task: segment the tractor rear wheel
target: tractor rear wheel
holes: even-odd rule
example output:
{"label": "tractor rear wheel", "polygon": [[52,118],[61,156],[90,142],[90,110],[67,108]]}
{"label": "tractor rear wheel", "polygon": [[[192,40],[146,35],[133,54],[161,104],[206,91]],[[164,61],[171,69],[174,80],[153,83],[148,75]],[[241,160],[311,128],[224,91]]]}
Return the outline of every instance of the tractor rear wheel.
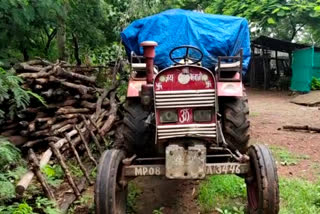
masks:
{"label": "tractor rear wheel", "polygon": [[98,172],[95,187],[95,198],[94,196],[95,204],[96,214],[121,214],[126,213],[127,186],[120,185],[120,181],[122,170],[122,160],[125,159],[125,153],[121,150],[112,149],[104,152],[101,157],[99,163]]}
{"label": "tractor rear wheel", "polygon": [[225,98],[221,100],[222,118],[222,126],[225,139],[228,144],[233,149],[237,149],[241,152],[244,153],[247,151],[250,137],[249,132],[250,123],[249,120],[249,114],[248,101],[245,91],[242,97],[235,97]]}
{"label": "tractor rear wheel", "polygon": [[[134,153],[142,156],[146,149],[151,149],[153,141],[154,132],[150,126],[146,121],[149,116],[149,112],[143,109],[142,104],[137,101],[131,100],[127,102],[125,108],[126,112],[125,113],[123,122],[124,126],[123,134],[125,143],[130,153]],[[147,144],[151,144],[148,147]]]}
{"label": "tractor rear wheel", "polygon": [[248,154],[250,158],[251,171],[246,179],[247,193],[248,206],[247,207],[249,214],[278,214],[279,210],[279,191],[277,170],[276,165],[270,151],[266,146],[262,145],[252,145],[248,150]]}

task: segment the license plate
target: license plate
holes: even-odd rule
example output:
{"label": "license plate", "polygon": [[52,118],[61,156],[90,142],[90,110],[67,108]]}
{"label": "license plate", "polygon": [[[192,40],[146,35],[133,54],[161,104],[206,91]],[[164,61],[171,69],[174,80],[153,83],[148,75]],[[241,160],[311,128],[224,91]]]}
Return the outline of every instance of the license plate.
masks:
{"label": "license plate", "polygon": [[212,175],[229,174],[243,174],[247,172],[248,172],[249,167],[248,164],[234,163],[218,163],[214,164],[206,164],[206,174],[208,175]]}

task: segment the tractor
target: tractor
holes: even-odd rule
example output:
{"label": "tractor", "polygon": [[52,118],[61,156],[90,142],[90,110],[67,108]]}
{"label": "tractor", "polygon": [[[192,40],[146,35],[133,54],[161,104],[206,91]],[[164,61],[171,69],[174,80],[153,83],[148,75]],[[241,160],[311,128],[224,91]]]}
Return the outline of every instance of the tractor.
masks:
{"label": "tractor", "polygon": [[124,146],[105,151],[100,159],[95,188],[95,205],[97,214],[126,214],[126,199],[128,191],[128,181],[140,176],[164,176],[168,179],[204,179],[208,176],[216,175],[235,174],[244,179],[247,188],[247,213],[276,214],[279,210],[279,195],[277,169],[270,151],[266,146],[257,144],[249,145],[249,114],[248,101],[242,81],[243,61],[243,52],[242,48],[232,56],[219,56],[214,68],[210,69],[202,66],[204,54],[201,49],[193,45],[180,45],[169,50],[167,54],[172,62],[171,66],[161,69],[155,64],[156,48],[162,44],[152,41],[144,41],[139,44],[143,50],[143,56],[130,52],[130,64],[131,72],[128,87],[123,126]]}

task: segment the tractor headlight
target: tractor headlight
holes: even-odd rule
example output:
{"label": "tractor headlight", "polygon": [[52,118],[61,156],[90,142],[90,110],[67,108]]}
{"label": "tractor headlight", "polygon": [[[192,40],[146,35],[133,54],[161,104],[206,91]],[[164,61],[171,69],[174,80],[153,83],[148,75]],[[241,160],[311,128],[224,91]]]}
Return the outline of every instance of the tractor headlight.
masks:
{"label": "tractor headlight", "polygon": [[210,122],[212,119],[212,110],[194,110],[193,114],[193,118],[195,122]]}
{"label": "tractor headlight", "polygon": [[160,114],[160,122],[163,123],[173,123],[178,121],[178,118],[176,110],[169,110],[167,111],[161,111]]}

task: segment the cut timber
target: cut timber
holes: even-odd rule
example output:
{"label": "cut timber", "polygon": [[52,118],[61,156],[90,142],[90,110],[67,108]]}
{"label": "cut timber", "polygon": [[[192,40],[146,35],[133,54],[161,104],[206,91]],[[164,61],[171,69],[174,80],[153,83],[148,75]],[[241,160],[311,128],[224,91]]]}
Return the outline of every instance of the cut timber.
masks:
{"label": "cut timber", "polygon": [[89,77],[85,75],[80,74],[73,72],[63,70],[65,69],[60,69],[58,73],[58,74],[62,74],[60,75],[73,79],[77,79],[82,80],[87,82],[92,83],[94,84],[96,80],[96,77],[94,76]]}
{"label": "cut timber", "polygon": [[32,169],[36,175],[47,197],[51,200],[55,200],[55,198],[52,190],[48,184],[46,180],[44,175],[41,173],[39,160],[38,159],[36,156],[36,155],[32,149],[29,149],[29,160],[31,163]]}
{"label": "cut timber", "polygon": [[301,126],[296,126],[286,125],[288,126],[283,126],[283,129],[288,130],[294,131],[301,130],[312,132],[315,132],[320,133],[320,128],[316,127],[308,126],[309,125]]}
{"label": "cut timber", "polygon": [[100,130],[100,134],[103,136],[107,135],[106,134],[111,128],[114,122],[116,121],[117,115],[118,106],[116,100],[115,96],[115,92],[114,91],[110,93],[110,104],[111,108],[109,112],[110,115],[109,116],[107,120],[103,126]]}
{"label": "cut timber", "polygon": [[67,107],[63,107],[57,110],[59,111],[55,112],[58,114],[68,114],[83,113],[87,113],[91,111],[87,108],[79,108]]}
{"label": "cut timber", "polygon": [[98,165],[92,154],[87,142],[81,131],[78,127],[77,124],[74,128],[76,129],[84,145],[88,155],[90,159],[95,165],[96,166]]}
{"label": "cut timber", "polygon": [[62,155],[61,154],[59,150],[54,143],[49,143],[51,149],[55,155],[59,162],[61,166],[64,171],[67,178],[68,182],[72,188],[77,198],[81,195],[79,190],[75,184],[75,183],[67,166]]}
{"label": "cut timber", "polygon": [[308,106],[314,106],[320,104],[320,91],[311,91],[307,94],[305,94],[299,95],[292,99],[291,102],[296,104]]}
{"label": "cut timber", "polygon": [[80,168],[84,175],[90,185],[91,185],[94,183],[90,180],[89,175],[85,167],[82,162],[78,153],[74,145],[73,144],[71,139],[66,135],[65,136],[65,137],[67,140],[71,149],[73,152],[74,156],[75,156],[78,163],[80,167]]}

